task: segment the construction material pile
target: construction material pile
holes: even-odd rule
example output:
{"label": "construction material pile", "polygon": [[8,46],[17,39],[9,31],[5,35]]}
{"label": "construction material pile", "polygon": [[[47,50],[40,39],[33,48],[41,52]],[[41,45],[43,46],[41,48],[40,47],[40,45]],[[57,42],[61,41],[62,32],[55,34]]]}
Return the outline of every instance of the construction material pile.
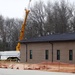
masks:
{"label": "construction material pile", "polygon": [[71,64],[61,63],[56,62],[52,63],[50,62],[46,62],[35,64],[29,64],[25,63],[27,64],[23,63],[19,63],[7,62],[0,62],[0,68],[8,68],[13,69],[26,70],[40,70],[44,71],[57,72],[64,72],[75,73],[75,64]]}

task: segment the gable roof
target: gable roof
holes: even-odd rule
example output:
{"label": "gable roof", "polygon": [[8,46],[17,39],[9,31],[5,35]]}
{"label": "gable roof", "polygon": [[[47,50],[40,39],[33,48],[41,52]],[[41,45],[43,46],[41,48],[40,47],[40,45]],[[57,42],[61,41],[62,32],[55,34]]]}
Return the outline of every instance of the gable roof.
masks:
{"label": "gable roof", "polygon": [[75,33],[65,33],[63,34],[54,34],[46,36],[39,37],[35,38],[28,39],[26,40],[22,40],[21,43],[26,43],[39,42],[50,42],[63,41],[75,41]]}

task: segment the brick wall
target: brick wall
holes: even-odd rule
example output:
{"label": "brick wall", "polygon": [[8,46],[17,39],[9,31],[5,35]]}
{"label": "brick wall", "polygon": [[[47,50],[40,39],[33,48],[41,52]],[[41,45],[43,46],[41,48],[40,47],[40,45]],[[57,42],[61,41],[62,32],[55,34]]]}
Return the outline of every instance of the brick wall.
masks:
{"label": "brick wall", "polygon": [[[60,42],[52,44],[54,45],[53,50],[53,54],[54,52],[53,57],[55,62],[59,62],[70,63],[75,63],[75,58],[74,60],[75,54],[75,42]],[[73,50],[73,60],[71,62],[69,59],[69,50]],[[56,54],[58,49],[59,51],[60,49],[60,60],[56,60],[57,54]]]}
{"label": "brick wall", "polygon": [[[27,62],[30,63],[36,63],[48,61],[52,62],[52,45],[49,43],[31,43],[27,44],[27,49],[25,44],[21,44],[21,62],[26,62],[26,56],[27,58]],[[58,62],[71,63],[75,63],[74,56],[75,58],[75,42],[57,42],[53,43],[53,60],[54,62]],[[71,61],[69,61],[69,50],[73,50],[73,60]],[[49,58],[47,61],[45,58],[45,50],[49,50]],[[60,50],[60,60],[57,60],[57,50]],[[32,50],[32,59],[30,59],[30,50]],[[27,57],[26,54],[26,48],[27,50]]]}

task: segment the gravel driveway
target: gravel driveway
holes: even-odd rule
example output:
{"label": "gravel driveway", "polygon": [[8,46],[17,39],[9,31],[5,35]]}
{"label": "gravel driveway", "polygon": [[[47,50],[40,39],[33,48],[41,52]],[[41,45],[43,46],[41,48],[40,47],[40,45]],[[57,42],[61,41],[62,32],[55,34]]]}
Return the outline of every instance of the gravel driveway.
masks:
{"label": "gravel driveway", "polygon": [[1,69],[0,67],[0,75],[75,75],[75,74],[71,73],[61,73],[59,72],[60,73],[56,72],[48,72],[44,71],[32,70],[22,70],[10,69]]}

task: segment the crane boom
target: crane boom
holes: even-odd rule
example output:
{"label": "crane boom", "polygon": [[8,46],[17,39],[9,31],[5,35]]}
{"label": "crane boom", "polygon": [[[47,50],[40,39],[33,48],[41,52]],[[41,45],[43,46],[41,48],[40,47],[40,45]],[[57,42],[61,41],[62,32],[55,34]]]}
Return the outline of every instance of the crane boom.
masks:
{"label": "crane boom", "polygon": [[[30,4],[31,0],[29,0],[29,2],[28,9],[25,9],[26,17],[25,15],[24,21],[22,25],[22,27],[20,33],[19,40],[20,41],[23,40],[24,36],[24,34],[26,23],[28,15],[30,11],[31,10],[27,10],[30,8]],[[20,51],[20,45],[21,45],[19,41],[18,43],[16,47],[16,51]]]}
{"label": "crane boom", "polygon": [[[24,34],[26,23],[27,18],[30,11],[30,10],[25,9],[25,11],[26,15],[23,23],[22,26],[20,33],[19,41],[20,41],[23,40],[24,36]],[[16,47],[16,51],[20,51],[20,42],[18,42],[17,46]]]}

